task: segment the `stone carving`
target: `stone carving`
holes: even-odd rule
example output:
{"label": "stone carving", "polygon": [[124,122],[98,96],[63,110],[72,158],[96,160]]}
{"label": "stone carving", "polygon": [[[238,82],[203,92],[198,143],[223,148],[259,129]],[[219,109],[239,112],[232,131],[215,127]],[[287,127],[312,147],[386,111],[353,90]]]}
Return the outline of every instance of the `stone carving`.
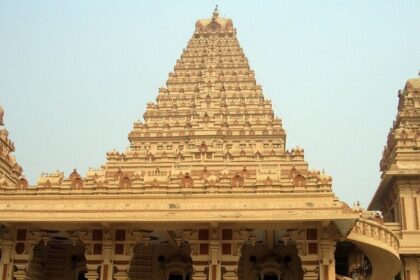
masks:
{"label": "stone carving", "polygon": [[27,189],[29,185],[27,180],[26,179],[22,177],[22,178],[19,179],[16,185],[16,188],[19,190],[25,190]]}
{"label": "stone carving", "polygon": [[55,171],[57,172],[49,173],[42,173],[37,183],[38,186],[42,186],[46,188],[50,188],[52,186],[61,186],[64,178],[64,174],[63,172]]}
{"label": "stone carving", "polygon": [[361,235],[374,240],[382,242],[397,252],[399,248],[399,240],[395,233],[394,233],[389,229],[384,226],[372,221],[364,219],[359,219],[356,223],[355,227],[353,228],[353,232],[357,234],[357,235]]}
{"label": "stone carving", "polygon": [[234,187],[242,187],[244,184],[244,178],[238,174],[236,174],[236,175],[232,177],[231,182],[231,186]]}
{"label": "stone carving", "polygon": [[69,178],[71,187],[74,189],[79,189],[83,188],[83,180],[79,174],[76,170],[75,168],[71,174],[70,174]]}
{"label": "stone carving", "polygon": [[127,176],[122,177],[119,182],[119,187],[122,189],[127,189],[131,188],[132,184],[132,181],[129,176],[125,175]]}
{"label": "stone carving", "polygon": [[0,126],[3,126],[4,124],[4,119],[3,121],[4,115],[4,110],[0,105]]}

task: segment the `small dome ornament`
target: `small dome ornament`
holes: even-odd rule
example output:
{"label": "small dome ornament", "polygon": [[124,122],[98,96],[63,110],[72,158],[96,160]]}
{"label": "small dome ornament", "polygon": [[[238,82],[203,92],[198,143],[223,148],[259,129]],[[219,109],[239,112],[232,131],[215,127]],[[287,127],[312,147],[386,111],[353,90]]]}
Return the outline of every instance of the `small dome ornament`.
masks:
{"label": "small dome ornament", "polygon": [[218,6],[217,4],[213,12],[212,20],[216,20],[219,16]]}

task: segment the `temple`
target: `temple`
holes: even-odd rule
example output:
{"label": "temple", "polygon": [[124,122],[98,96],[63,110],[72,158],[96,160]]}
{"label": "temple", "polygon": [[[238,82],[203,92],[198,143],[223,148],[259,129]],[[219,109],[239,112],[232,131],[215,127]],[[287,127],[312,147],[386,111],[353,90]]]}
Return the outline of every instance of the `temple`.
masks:
{"label": "temple", "polygon": [[418,211],[420,192],[420,144],[418,128],[420,124],[420,79],[409,80],[400,95],[397,119],[390,133],[381,163],[382,181],[367,211],[357,206],[352,208],[339,200],[332,191],[332,178],[321,170],[309,169],[302,147],[286,150],[286,134],[281,121],[273,112],[271,102],[264,97],[240,45],[231,19],[221,17],[216,9],[210,19],[197,20],[193,34],[169,76],[165,87],[159,89],[156,101],[147,105],[143,121],[136,122],[128,137],[130,144],[125,152],[108,151],[106,164],[83,175],[75,169],[67,175],[63,172],[43,173],[35,185],[29,185],[12,154],[15,148],[3,126],[3,109],[0,113],[0,240],[1,249],[0,280],[237,280],[304,280],[369,279],[378,280],[404,279],[409,280],[420,279],[420,235]]}

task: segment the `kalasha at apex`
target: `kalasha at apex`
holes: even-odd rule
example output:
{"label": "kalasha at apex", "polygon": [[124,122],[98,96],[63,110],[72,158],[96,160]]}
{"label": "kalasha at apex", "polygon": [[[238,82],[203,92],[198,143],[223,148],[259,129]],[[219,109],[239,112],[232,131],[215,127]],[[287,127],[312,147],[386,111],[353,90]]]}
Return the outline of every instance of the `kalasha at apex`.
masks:
{"label": "kalasha at apex", "polygon": [[270,101],[265,99],[238,41],[232,20],[221,17],[216,9],[210,19],[197,20],[193,34],[169,76],[165,87],[160,89],[155,103],[148,103],[143,122],[137,121],[128,137],[131,144],[123,154],[116,151],[107,153],[107,162],[98,169],[90,169],[84,177],[75,170],[69,175],[59,172],[42,174],[36,185],[30,186],[22,173],[22,169],[11,154],[15,148],[3,126],[3,109],[0,114],[0,239],[1,249],[0,280],[127,280],[311,280],[362,279],[385,280],[398,279],[413,280],[420,279],[420,233],[418,204],[420,197],[420,79],[409,80],[400,92],[397,117],[390,131],[380,164],[382,175],[380,184],[367,211],[357,206],[351,208],[337,198],[332,191],[332,178],[323,172],[308,169],[302,148],[285,149],[286,135],[280,119],[274,115]]}

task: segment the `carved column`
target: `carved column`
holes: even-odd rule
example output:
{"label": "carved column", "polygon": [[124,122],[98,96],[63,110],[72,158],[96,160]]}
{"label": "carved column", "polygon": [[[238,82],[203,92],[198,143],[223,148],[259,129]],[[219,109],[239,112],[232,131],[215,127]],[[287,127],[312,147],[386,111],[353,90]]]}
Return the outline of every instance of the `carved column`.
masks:
{"label": "carved column", "polygon": [[192,266],[193,264],[194,273],[192,276],[192,280],[207,280],[208,278],[206,272],[206,270],[208,266],[207,264],[203,264],[202,262],[198,261],[194,261],[194,257],[193,256],[193,261]]}
{"label": "carved column", "polygon": [[101,268],[103,248],[103,243],[102,245],[103,238],[103,234],[102,230],[96,229],[90,230],[85,232],[78,237],[85,247],[86,270],[85,277],[89,280],[101,280]]}
{"label": "carved column", "polygon": [[222,262],[222,268],[224,268],[224,272],[222,276],[222,280],[238,280],[238,268],[241,255],[242,251],[243,242],[242,241],[238,243],[233,243],[233,249],[232,247],[233,253],[231,256],[228,256],[228,259],[223,259]]}
{"label": "carved column", "polygon": [[128,280],[128,273],[129,265],[127,264],[117,264],[116,266],[115,264],[115,269],[113,279],[116,280]]}
{"label": "carved column", "polygon": [[88,260],[86,266],[87,270],[87,273],[86,271],[85,278],[87,278],[89,280],[99,280],[100,275],[98,271],[99,271],[100,265],[101,264],[93,263],[89,263],[89,261]]}
{"label": "carved column", "polygon": [[222,279],[225,280],[238,280],[237,270],[238,266],[239,257],[238,256],[238,260],[232,262],[234,263],[230,264],[224,264],[223,267],[225,271],[222,276]]}
{"label": "carved column", "polygon": [[28,264],[26,263],[16,263],[15,266],[16,270],[13,274],[13,279],[16,280],[26,280],[27,278],[27,274]]}
{"label": "carved column", "polygon": [[210,264],[209,275],[209,279],[214,280],[216,280],[221,279],[221,275],[220,254],[220,247],[221,245],[219,240],[211,240],[209,245],[210,253]]}
{"label": "carved column", "polygon": [[111,240],[104,240],[103,247],[103,258],[101,272],[101,280],[112,280],[113,274],[112,254],[113,245]]}
{"label": "carved column", "polygon": [[208,280],[208,276],[207,272],[208,266],[208,260],[206,256],[200,256],[198,250],[199,250],[198,245],[197,247],[195,243],[190,242],[192,263],[193,269],[192,280]]}
{"label": "carved column", "polygon": [[85,253],[87,272],[85,275],[86,278],[90,280],[113,280],[113,273],[114,269],[113,258],[114,257],[113,252],[114,243],[112,237],[110,229],[92,229],[87,233],[83,233],[79,238],[86,245]]}
{"label": "carved column", "polygon": [[200,254],[200,246],[198,240],[198,236],[197,232],[193,232],[192,230],[184,230],[180,239],[187,241],[190,245],[191,249],[191,253],[192,265],[193,269],[192,280],[208,280],[208,270],[209,264],[208,255]]}
{"label": "carved column", "polygon": [[5,241],[0,241],[1,249],[2,250],[0,266],[0,279],[3,280],[10,279],[10,275],[13,267],[11,257],[13,246],[13,241],[7,240],[3,240]]}
{"label": "carved column", "polygon": [[335,280],[336,275],[335,270],[335,255],[334,257],[336,242],[333,240],[322,240],[320,246],[321,244],[321,256],[320,279],[323,280]]}
{"label": "carved column", "polygon": [[[36,246],[40,241],[40,234],[29,231],[27,228],[18,228],[14,233],[15,238],[16,242],[13,242],[13,247],[11,257],[13,260],[13,269],[12,278],[6,278],[8,279],[21,280],[25,280],[30,279],[29,271],[31,266],[35,251]],[[34,271],[42,275],[43,271]],[[46,240],[47,245],[48,240]]]}
{"label": "carved column", "polygon": [[114,268],[114,273],[112,280],[129,280],[129,275],[130,265],[134,257],[134,249],[139,240],[133,239],[134,235],[128,235],[127,229],[121,228],[119,229],[115,229],[114,233],[113,254],[113,261],[112,261]]}

